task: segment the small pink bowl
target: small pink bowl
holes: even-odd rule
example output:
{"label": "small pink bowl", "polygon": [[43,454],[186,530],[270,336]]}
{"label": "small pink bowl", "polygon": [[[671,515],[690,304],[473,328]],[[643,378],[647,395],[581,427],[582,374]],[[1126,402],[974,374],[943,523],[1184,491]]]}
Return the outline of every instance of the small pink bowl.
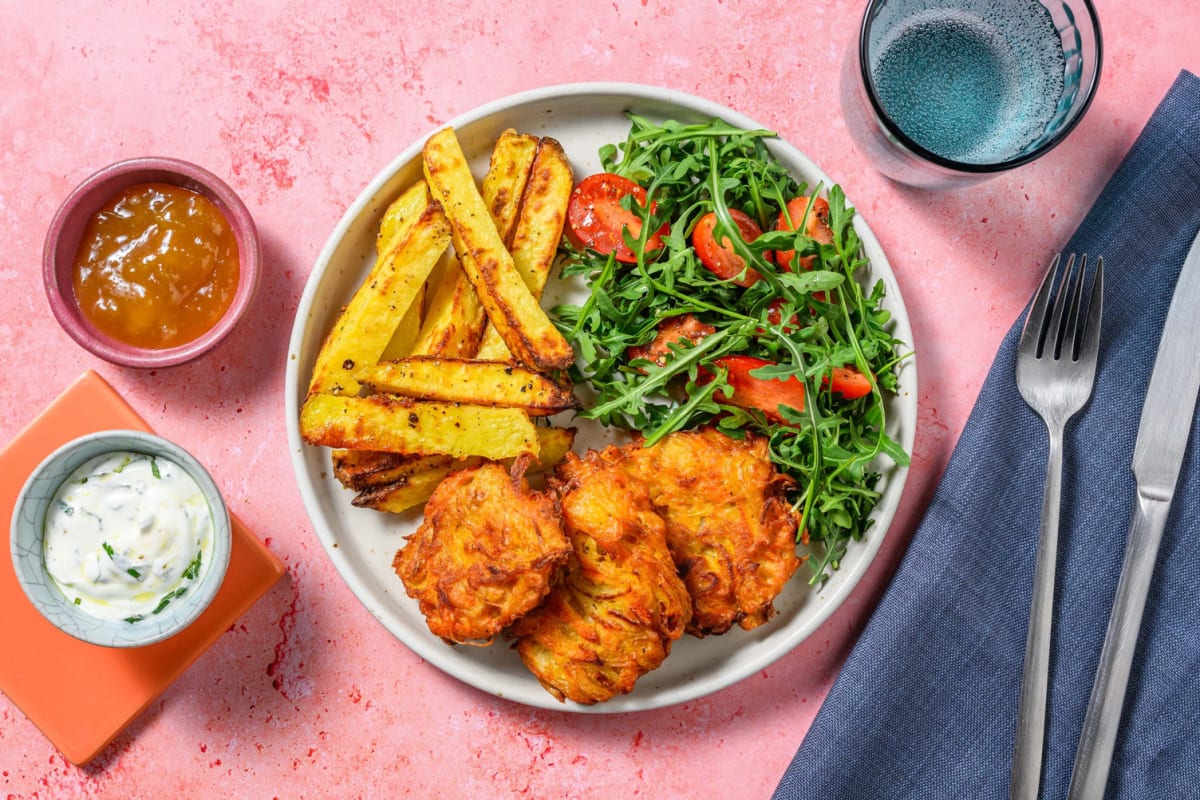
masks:
{"label": "small pink bowl", "polygon": [[[50,224],[43,251],[43,276],[46,294],[53,312],[63,329],[86,350],[112,363],[130,367],[155,368],[177,365],[193,360],[212,348],[234,329],[252,301],[260,275],[261,249],[254,221],[244,203],[220,178],[200,167],[185,161],[163,157],[142,157],[118,162],[103,168],[84,181],[66,198]],[[213,202],[227,218],[236,236],[240,259],[239,283],[230,307],[216,325],[197,339],[177,347],[162,349],[139,348],[118,341],[97,330],[84,316],[75,297],[73,282],[73,264],[85,227],[94,214],[120,191],[130,186],[148,182],[170,183],[198,192]]]}

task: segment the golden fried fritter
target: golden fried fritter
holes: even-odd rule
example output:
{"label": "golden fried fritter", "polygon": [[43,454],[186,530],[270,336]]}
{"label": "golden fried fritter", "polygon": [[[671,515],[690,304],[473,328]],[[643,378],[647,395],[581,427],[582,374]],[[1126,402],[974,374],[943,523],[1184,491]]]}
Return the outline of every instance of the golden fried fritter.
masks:
{"label": "golden fried fritter", "polygon": [[542,603],[510,628],[519,656],[547,690],[556,697],[584,704],[598,703],[631,690],[640,676],[659,666],[670,651],[671,643],[682,635],[690,615],[691,602],[666,545],[664,521],[652,510],[646,490],[620,466],[625,454],[614,446],[601,452],[591,451],[583,458],[571,454],[559,467],[555,487],[560,491],[564,527],[574,549],[559,582]]}
{"label": "golden fried fritter", "polygon": [[626,470],[648,489],[653,507],[666,520],[668,545],[693,601],[693,613],[687,632],[697,636],[724,633],[736,623],[748,630],[763,624],[775,613],[773,601],[801,562],[795,552],[797,521],[785,495],[794,482],[776,470],[769,459],[767,439],[751,435],[739,442],[714,429],[672,433],[647,449],[636,442],[627,448]]}
{"label": "golden fried fritter", "polygon": [[438,486],[425,508],[425,520],[397,553],[392,564],[410,596],[416,599],[431,631],[448,643],[489,644],[499,632],[539,603],[550,588],[552,576],[572,552],[563,530],[557,498],[550,493],[530,490],[519,466],[511,473],[500,464],[490,463],[451,474]]}

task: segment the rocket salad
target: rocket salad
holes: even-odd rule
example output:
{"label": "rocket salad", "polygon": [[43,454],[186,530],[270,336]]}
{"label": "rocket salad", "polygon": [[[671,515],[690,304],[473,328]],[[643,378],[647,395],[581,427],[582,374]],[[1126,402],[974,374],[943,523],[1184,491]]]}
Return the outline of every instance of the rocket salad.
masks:
{"label": "rocket salad", "polygon": [[799,540],[810,547],[812,582],[820,582],[836,570],[849,542],[863,537],[878,499],[876,461],[882,455],[903,466],[909,457],[886,433],[886,396],[896,391],[902,342],[890,334],[882,281],[863,286],[867,264],[841,188],[803,185],[775,160],[765,143],[775,134],[764,130],[744,130],[715,119],[703,124],[655,123],[633,113],[627,140],[599,151],[604,172],[585,178],[574,190],[568,210],[562,274],[583,276],[591,292],[582,304],[557,306],[553,317],[580,357],[572,377],[595,392],[595,400],[582,416],[641,433],[649,444],[674,431],[712,425],[738,439],[753,431],[768,438],[773,463],[797,482],[792,501],[800,516]]}

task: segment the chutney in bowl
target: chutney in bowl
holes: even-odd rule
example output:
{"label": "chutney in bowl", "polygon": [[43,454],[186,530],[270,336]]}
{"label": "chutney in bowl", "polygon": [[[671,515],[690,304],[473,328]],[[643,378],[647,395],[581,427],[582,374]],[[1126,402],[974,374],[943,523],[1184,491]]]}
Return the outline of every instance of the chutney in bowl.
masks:
{"label": "chutney in bowl", "polygon": [[260,271],[261,251],[254,222],[244,203],[219,177],[191,163],[171,158],[137,158],[109,165],[89,177],[67,197],[49,226],[43,256],[43,277],[50,306],[65,331],[89,352],[119,365],[148,368],[186,363],[208,351],[232,331],[253,299]]}

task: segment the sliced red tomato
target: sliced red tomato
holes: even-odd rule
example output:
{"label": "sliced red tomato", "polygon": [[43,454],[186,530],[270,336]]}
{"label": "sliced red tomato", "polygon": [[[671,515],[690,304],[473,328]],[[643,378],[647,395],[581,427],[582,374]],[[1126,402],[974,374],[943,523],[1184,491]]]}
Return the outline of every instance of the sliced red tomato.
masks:
{"label": "sliced red tomato", "polygon": [[665,366],[667,358],[670,354],[670,345],[686,342],[693,347],[699,343],[706,337],[716,332],[715,327],[701,321],[694,314],[684,314],[663,320],[658,326],[658,331],[654,340],[649,344],[627,348],[627,354],[630,359],[647,359],[660,366]]}
{"label": "sliced red tomato", "polygon": [[[767,314],[767,321],[773,325],[779,325],[782,320],[782,310],[785,301],[781,298],[776,298],[768,305]],[[786,334],[795,331],[799,324],[799,318],[797,314],[793,313],[789,318],[782,331]]]}
{"label": "sliced red tomato", "polygon": [[[803,221],[805,234],[821,244],[831,244],[833,240],[833,233],[829,223],[829,203],[823,198],[813,198],[810,209],[809,196],[800,196],[789,201],[786,208],[786,213],[781,211],[775,225],[776,230],[791,231],[796,230],[796,225]],[[795,253],[794,249],[776,252],[776,261],[783,269],[790,269]],[[811,269],[815,258],[810,256],[799,260],[799,266],[803,269]]]}
{"label": "sliced red tomato", "polygon": [[[718,220],[715,212],[708,212],[697,221],[692,234],[693,247],[704,266],[723,280],[731,280],[738,285],[745,287],[752,285],[761,279],[761,275],[752,268],[747,271],[745,260],[736,253],[728,236],[723,236],[718,243],[713,233]],[[750,216],[736,209],[729,209],[730,214],[744,242],[751,242],[762,234],[761,228]]]}
{"label": "sliced red tomato", "polygon": [[727,370],[727,380],[734,393],[729,397],[719,396],[717,400],[744,408],[761,410],[769,418],[777,422],[786,422],[777,409],[782,405],[803,412],[805,401],[805,384],[795,376],[783,381],[758,378],[748,374],[753,370],[772,365],[769,361],[751,356],[733,355],[715,359],[714,364]]}
{"label": "sliced red tomato", "polygon": [[[781,405],[789,407],[800,413],[805,407],[805,384],[798,378],[793,376],[785,380],[765,379],[752,376],[749,372],[774,364],[761,358],[739,355],[732,355],[714,359],[714,365],[727,369],[727,381],[733,390],[733,396],[717,395],[719,401],[745,408],[761,410],[769,419],[779,423],[788,424],[778,410]],[[871,385],[869,378],[854,368],[846,367],[834,367],[830,376],[822,380],[822,386],[848,400],[855,399],[870,393]]]}
{"label": "sliced red tomato", "polygon": [[[623,230],[627,228],[634,239],[640,237],[642,222],[633,211],[622,207],[621,200],[630,195],[638,205],[645,206],[647,199],[646,190],[630,179],[610,173],[597,173],[583,179],[571,194],[567,211],[566,236],[577,247],[587,247],[602,254],[615,253],[615,258],[624,263],[636,263],[636,254],[624,243]],[[661,229],[650,236],[647,242],[647,250],[652,251],[662,248],[662,237],[669,229],[665,223]]]}
{"label": "sliced red tomato", "polygon": [[827,383],[830,390],[849,400],[865,396],[871,392],[871,382],[868,377],[856,369],[848,367],[833,367]]}
{"label": "sliced red tomato", "polygon": [[[783,298],[776,298],[768,305],[767,312],[767,321],[772,325],[779,325],[782,321],[782,309],[785,302]],[[785,335],[789,335],[797,330],[800,324],[798,314],[793,313],[782,327],[782,331]],[[756,332],[760,335],[766,335],[767,329],[763,326],[756,326]]]}

